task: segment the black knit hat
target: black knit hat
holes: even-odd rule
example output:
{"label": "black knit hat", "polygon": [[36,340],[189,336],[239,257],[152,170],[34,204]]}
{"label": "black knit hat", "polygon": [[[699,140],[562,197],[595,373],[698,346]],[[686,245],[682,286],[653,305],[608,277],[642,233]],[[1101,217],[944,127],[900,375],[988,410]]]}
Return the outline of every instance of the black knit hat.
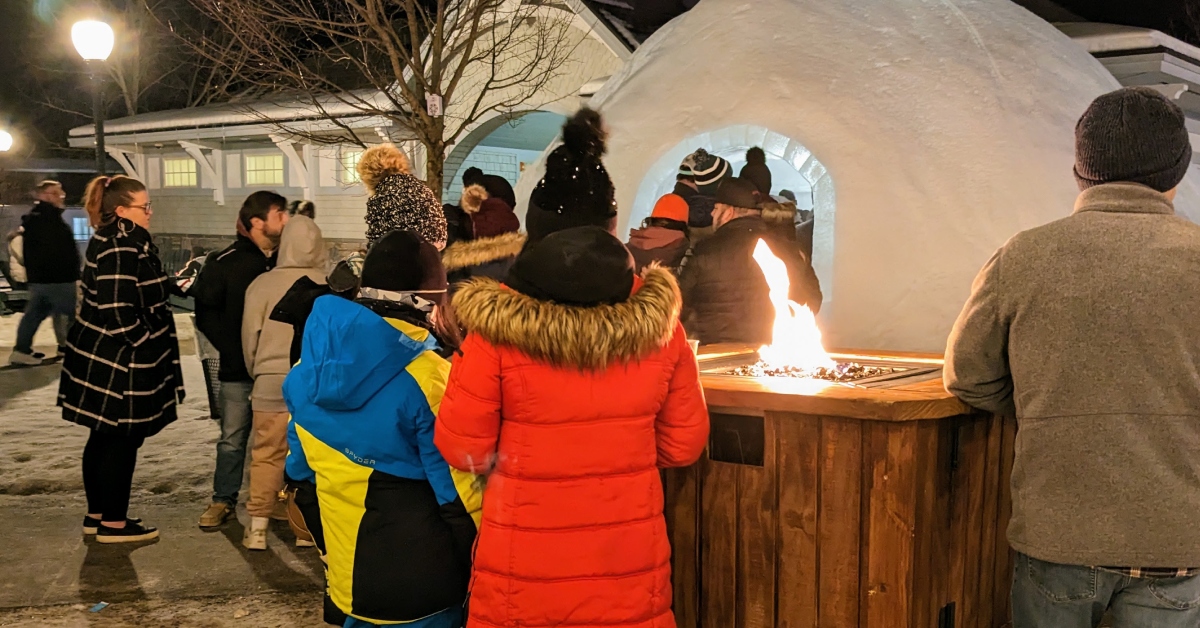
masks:
{"label": "black knit hat", "polygon": [[569,219],[578,218],[578,225],[598,224],[606,221],[617,214],[614,187],[601,159],[606,149],[601,117],[594,111],[584,108],[564,125],[562,132],[563,144],[550,153],[546,162],[546,173],[531,195],[530,203],[540,211],[558,214]]}
{"label": "black knit hat", "polygon": [[363,263],[361,278],[361,287],[400,292],[445,292],[448,286],[446,275],[439,253],[436,248],[411,231],[390,231],[371,247]]}
{"label": "black knit hat", "polygon": [[510,269],[505,282],[511,288],[536,299],[569,305],[590,306],[623,302],[631,295],[634,282],[634,259],[624,245],[604,228],[589,226],[558,231],[529,246],[519,255]]}
{"label": "black knit hat", "polygon": [[1160,93],[1147,87],[1126,87],[1098,97],[1083,115],[1076,126],[1076,155],[1075,176],[1082,191],[1096,185],[1114,182],[1131,182],[1143,184],[1163,193],[1175,188],[1183,179],[1191,162],[1193,153],[1182,110]]}
{"label": "black knit hat", "polygon": [[744,209],[760,209],[760,196],[757,188],[751,181],[740,178],[728,178],[721,183],[717,193],[716,203]]}
{"label": "black knit hat", "polygon": [[700,192],[710,196],[714,196],[720,184],[724,179],[733,176],[732,168],[728,161],[718,156],[710,154],[704,149],[699,149],[691,155],[694,179]]}
{"label": "black knit hat", "polygon": [[747,151],[746,156],[747,163],[738,174],[740,178],[748,180],[753,183],[764,198],[770,195],[773,184],[771,171],[767,165],[765,152],[760,147],[753,147]]}

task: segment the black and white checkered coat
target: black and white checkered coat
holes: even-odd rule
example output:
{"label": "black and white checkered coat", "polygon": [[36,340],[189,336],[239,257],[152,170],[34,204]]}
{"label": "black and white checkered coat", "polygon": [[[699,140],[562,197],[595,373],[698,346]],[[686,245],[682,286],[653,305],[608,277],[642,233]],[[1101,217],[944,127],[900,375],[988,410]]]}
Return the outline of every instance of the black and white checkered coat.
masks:
{"label": "black and white checkered coat", "polygon": [[176,404],[185,398],[174,319],[167,303],[171,279],[164,271],[149,232],[122,218],[114,223],[98,229],[89,243],[82,280],[83,303],[68,336],[68,349],[63,365],[58,398],[65,419],[91,428],[142,437],[154,435],[176,418]]}

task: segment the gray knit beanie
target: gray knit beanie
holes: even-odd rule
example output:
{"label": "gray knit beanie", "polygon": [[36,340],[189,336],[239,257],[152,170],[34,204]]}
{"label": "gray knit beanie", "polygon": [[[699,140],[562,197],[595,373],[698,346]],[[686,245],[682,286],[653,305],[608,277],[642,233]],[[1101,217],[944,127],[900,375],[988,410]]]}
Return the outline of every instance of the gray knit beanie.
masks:
{"label": "gray knit beanie", "polygon": [[1105,183],[1120,182],[1141,183],[1162,193],[1174,189],[1183,179],[1192,160],[1192,149],[1182,110],[1160,93],[1147,87],[1126,87],[1098,97],[1083,115],[1076,126],[1076,156],[1075,175],[1081,190]]}

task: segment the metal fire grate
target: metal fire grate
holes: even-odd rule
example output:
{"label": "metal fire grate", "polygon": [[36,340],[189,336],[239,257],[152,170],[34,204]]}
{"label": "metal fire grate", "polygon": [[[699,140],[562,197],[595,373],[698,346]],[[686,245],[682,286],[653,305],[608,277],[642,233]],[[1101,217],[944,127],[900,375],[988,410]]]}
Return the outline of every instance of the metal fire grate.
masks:
{"label": "metal fire grate", "polygon": [[943,365],[936,361],[912,361],[868,356],[841,354],[831,354],[837,363],[837,369],[821,369],[817,372],[768,368],[760,362],[756,351],[747,351],[704,358],[700,360],[700,371],[707,375],[721,377],[743,377],[789,379],[801,378],[822,380],[865,388],[884,388],[941,378]]}

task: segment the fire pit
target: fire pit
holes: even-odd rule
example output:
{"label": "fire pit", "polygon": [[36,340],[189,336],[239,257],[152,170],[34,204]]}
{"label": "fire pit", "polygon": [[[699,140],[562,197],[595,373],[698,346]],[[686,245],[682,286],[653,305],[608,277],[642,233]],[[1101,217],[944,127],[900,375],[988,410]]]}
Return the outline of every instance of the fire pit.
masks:
{"label": "fire pit", "polygon": [[727,374],[746,377],[785,377],[818,379],[845,383],[895,373],[897,369],[886,367],[867,366],[852,362],[846,363],[837,363],[833,368],[819,367],[814,370],[809,370],[789,366],[775,367],[761,360],[753,364],[739,367],[729,370]]}
{"label": "fire pit", "polygon": [[772,342],[755,352],[735,352],[701,360],[700,368],[705,374],[747,378],[775,378],[820,380],[847,385],[870,387],[896,384],[901,378],[906,383],[941,377],[941,362],[888,360],[874,356],[832,355],[824,349],[815,317],[809,308],[791,301],[788,272],[784,262],[774,255],[767,244],[760,240],[753,255],[764,274],[775,311]]}
{"label": "fire pit", "polygon": [[759,352],[744,350],[726,352],[700,358],[700,370],[704,375],[726,378],[789,379],[810,379],[863,388],[882,388],[940,379],[942,367],[940,361],[915,358],[910,359],[854,354],[828,354],[833,367],[819,366],[813,369],[791,366],[775,366],[759,358]]}

